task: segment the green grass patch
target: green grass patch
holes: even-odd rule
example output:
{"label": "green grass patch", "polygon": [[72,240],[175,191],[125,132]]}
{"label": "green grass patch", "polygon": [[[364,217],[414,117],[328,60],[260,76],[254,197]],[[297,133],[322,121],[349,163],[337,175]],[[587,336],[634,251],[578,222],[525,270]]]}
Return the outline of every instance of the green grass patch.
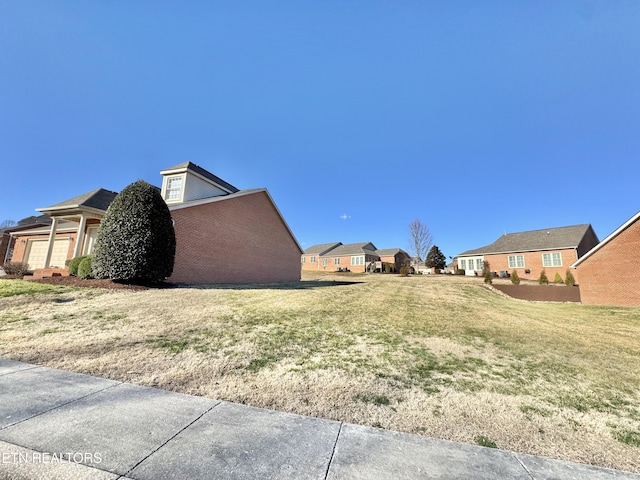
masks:
{"label": "green grass patch", "polygon": [[5,297],[10,297],[20,295],[34,295],[46,293],[62,294],[74,290],[78,290],[72,287],[66,286],[62,286],[33,282],[22,280],[0,280],[0,298]]}
{"label": "green grass patch", "polygon": [[360,401],[372,404],[376,406],[386,406],[390,405],[391,401],[386,395],[374,394],[358,394],[355,398]]}
{"label": "green grass patch", "polygon": [[620,442],[630,446],[640,447],[640,431],[636,430],[621,429],[613,432],[614,438]]}
{"label": "green grass patch", "polygon": [[475,443],[478,445],[489,448],[497,448],[497,443],[487,437],[482,435],[479,435],[474,438]]}

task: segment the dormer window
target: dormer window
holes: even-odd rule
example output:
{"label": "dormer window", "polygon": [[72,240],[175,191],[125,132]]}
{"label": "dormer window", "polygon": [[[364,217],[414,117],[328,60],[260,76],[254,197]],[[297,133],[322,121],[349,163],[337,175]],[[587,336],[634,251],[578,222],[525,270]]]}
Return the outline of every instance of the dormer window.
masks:
{"label": "dormer window", "polygon": [[168,177],[167,180],[166,197],[165,199],[166,201],[175,200],[180,200],[182,195],[183,181],[183,177],[181,176]]}

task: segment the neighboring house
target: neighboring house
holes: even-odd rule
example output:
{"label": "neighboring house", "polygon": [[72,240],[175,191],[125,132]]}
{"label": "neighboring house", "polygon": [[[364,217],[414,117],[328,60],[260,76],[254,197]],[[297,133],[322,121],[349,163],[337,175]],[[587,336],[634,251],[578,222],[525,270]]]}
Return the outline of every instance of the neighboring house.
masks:
{"label": "neighboring house", "polygon": [[[302,251],[295,238],[266,189],[240,190],[191,162],[186,162],[162,171],[163,179],[161,194],[167,203],[173,219],[176,236],[176,254],[173,273],[169,281],[181,283],[264,283],[300,280],[299,258]],[[91,253],[97,235],[99,224],[116,193],[99,189],[49,207],[37,210],[52,217],[52,226],[20,231],[10,230],[15,240],[13,261],[26,261],[33,270],[46,269],[43,274],[51,274],[50,269],[64,267],[65,261],[79,255]]]}
{"label": "neighboring house", "polygon": [[320,256],[325,254],[331,250],[343,244],[340,242],[331,243],[315,245],[304,250],[303,254],[301,257],[301,268],[303,271],[310,270],[319,270]]}
{"label": "neighboring house", "polygon": [[343,244],[339,242],[315,245],[306,249],[301,257],[302,270],[329,271],[349,271],[354,272],[377,271],[385,271],[385,264],[389,264],[393,272],[410,259],[409,255],[399,248],[378,250],[373,243],[369,242],[350,244]]}
{"label": "neighboring house", "polygon": [[493,243],[484,247],[464,252],[458,255],[454,260],[458,269],[465,270],[467,275],[479,275],[483,268],[483,261],[488,261],[492,272],[511,272],[515,270],[520,278],[537,280],[544,268],[548,278],[552,281],[557,272],[564,279],[568,268],[598,243],[598,239],[590,224],[579,225],[505,234]]}
{"label": "neighboring house", "polygon": [[411,258],[409,254],[403,250],[399,248],[393,248],[389,249],[376,250],[381,262],[389,264],[392,272],[399,271],[402,266],[405,265],[409,266],[411,262]]}
{"label": "neighboring house", "polygon": [[572,265],[580,279],[580,292],[581,302],[585,304],[603,305],[640,306],[640,270],[632,267],[630,261],[636,258],[640,253],[640,211],[583,256]]}

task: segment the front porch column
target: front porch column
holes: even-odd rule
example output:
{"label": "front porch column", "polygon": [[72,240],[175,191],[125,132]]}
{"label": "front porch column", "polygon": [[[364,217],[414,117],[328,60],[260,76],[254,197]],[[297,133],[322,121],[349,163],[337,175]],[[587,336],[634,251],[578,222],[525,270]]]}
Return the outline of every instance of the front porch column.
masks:
{"label": "front porch column", "polygon": [[53,249],[58,224],[58,220],[56,217],[52,217],[52,221],[51,230],[47,247],[47,250],[44,262],[43,268],[49,268]]}
{"label": "front porch column", "polygon": [[85,215],[81,215],[80,222],[79,226],[77,231],[76,242],[74,249],[74,253],[73,258],[77,257],[81,255],[82,249],[84,242],[85,237],[86,219]]}

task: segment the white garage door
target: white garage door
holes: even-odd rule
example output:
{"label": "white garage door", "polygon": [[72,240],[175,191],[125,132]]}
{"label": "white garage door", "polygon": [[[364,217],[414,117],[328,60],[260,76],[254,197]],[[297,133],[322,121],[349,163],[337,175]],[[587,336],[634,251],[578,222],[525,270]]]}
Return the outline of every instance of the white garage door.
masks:
{"label": "white garage door", "polygon": [[[29,240],[27,259],[28,267],[30,270],[34,270],[38,268],[43,268],[48,244],[48,240]],[[50,267],[64,267],[69,247],[70,239],[59,239],[54,242],[51,260],[50,261]]]}

